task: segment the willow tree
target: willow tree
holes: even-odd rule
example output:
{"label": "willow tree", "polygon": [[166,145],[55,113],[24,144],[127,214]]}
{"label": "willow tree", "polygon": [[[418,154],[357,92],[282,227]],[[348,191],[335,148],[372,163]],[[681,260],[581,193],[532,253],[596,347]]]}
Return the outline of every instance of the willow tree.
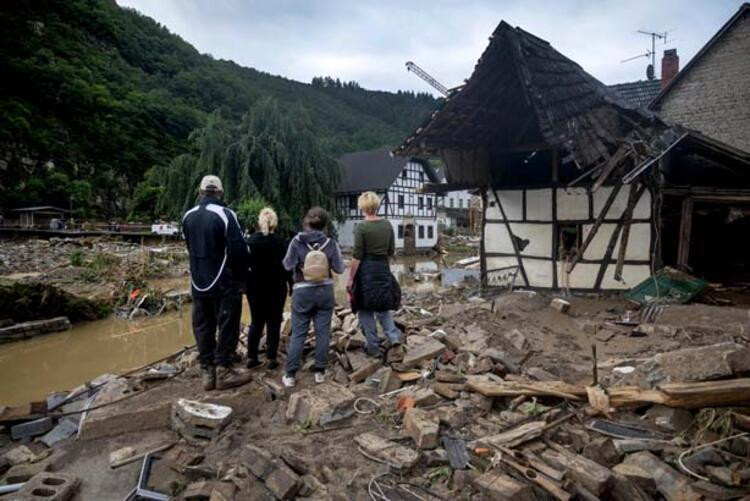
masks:
{"label": "willow tree", "polygon": [[309,118],[303,109],[283,110],[273,99],[262,99],[257,102],[238,124],[233,124],[217,111],[212,114],[204,127],[193,132],[190,139],[195,152],[176,157],[160,176],[165,184],[158,206],[160,210],[176,216],[194,203],[196,190],[202,176],[211,173],[218,175],[224,184],[225,200],[230,206],[237,207],[249,200],[264,200],[276,209],[280,219],[280,228],[287,233],[297,228],[308,207],[319,205],[330,210],[333,205],[332,194],[338,182],[338,170],[336,162],[325,153],[312,131]]}

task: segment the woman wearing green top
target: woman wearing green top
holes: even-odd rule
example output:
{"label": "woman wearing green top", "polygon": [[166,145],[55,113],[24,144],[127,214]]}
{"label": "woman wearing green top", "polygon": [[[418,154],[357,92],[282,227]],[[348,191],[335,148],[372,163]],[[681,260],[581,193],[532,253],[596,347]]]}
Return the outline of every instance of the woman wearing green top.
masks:
{"label": "woman wearing green top", "polygon": [[376,315],[391,345],[399,344],[401,340],[401,333],[396,327],[390,310],[398,309],[400,301],[400,291],[390,272],[389,259],[395,252],[395,236],[391,223],[377,216],[380,200],[376,194],[370,191],[362,194],[358,200],[358,205],[365,215],[365,220],[355,227],[353,257],[351,264],[348,287],[354,299],[353,306],[358,312],[359,321],[366,339],[365,351],[368,355],[377,357],[382,355],[376,327]]}

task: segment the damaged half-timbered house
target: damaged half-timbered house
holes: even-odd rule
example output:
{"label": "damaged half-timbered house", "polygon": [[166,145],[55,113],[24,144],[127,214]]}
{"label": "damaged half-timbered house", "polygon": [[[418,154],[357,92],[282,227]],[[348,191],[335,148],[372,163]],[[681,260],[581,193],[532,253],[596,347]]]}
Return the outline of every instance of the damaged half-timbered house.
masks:
{"label": "damaged half-timbered house", "polygon": [[682,196],[670,199],[676,188],[686,186],[712,197],[750,197],[750,155],[690,130],[666,125],[654,114],[621,100],[614,92],[557,51],[548,42],[501,21],[466,84],[454,89],[436,111],[395,151],[400,155],[438,155],[444,160],[447,184],[426,187],[436,192],[460,189],[479,189],[483,198],[484,215],[480,250],[484,284],[496,285],[512,276],[516,284],[529,287],[582,290],[626,290],[650,276],[655,268],[680,264],[680,252],[697,245],[694,236],[686,235],[682,215]]}

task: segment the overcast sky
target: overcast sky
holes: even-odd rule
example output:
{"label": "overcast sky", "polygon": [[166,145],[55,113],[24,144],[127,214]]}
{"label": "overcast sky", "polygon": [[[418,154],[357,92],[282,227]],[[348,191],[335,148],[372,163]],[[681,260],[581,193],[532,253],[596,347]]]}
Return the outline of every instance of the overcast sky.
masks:
{"label": "overcast sky", "polygon": [[667,44],[657,43],[657,77],[663,48],[677,48],[682,67],[740,6],[742,2],[727,0],[702,1],[694,0],[560,0],[556,1],[486,0],[117,0],[119,5],[132,7],[158,21],[205,53],[274,74],[306,82],[319,75],[329,75],[345,80],[355,80],[368,89],[432,91],[430,87],[405,69],[404,63],[411,59],[448,87],[457,85],[470,76],[473,66],[487,45],[488,38],[501,20],[522,28],[550,42],[557,50],[582,65],[584,69],[607,84],[645,79],[646,57],[621,64],[622,59],[645,53],[650,47],[650,38],[635,31],[669,31]]}

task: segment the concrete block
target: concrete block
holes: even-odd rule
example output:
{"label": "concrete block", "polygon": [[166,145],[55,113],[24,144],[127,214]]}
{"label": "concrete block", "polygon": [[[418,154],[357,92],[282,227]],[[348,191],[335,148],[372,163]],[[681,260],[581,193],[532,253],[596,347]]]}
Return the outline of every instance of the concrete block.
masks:
{"label": "concrete block", "polygon": [[642,451],[626,457],[623,463],[637,466],[653,478],[656,488],[663,497],[668,501],[697,501],[702,498],[698,493],[691,488],[689,478],[679,473],[671,467],[663,462],[653,454],[647,451]]}
{"label": "concrete block", "polygon": [[29,437],[32,437],[44,434],[51,430],[54,426],[52,418],[48,417],[38,419],[19,424],[11,427],[11,435],[14,440],[18,440]]}
{"label": "concrete block", "polygon": [[172,426],[175,431],[188,440],[215,438],[231,420],[233,412],[231,407],[203,402],[192,401],[180,398],[172,405]]}
{"label": "concrete block", "polygon": [[40,441],[49,447],[52,447],[61,441],[66,439],[76,434],[79,428],[76,420],[64,418],[50,431],[42,437],[41,436]]}
{"label": "concrete block", "polygon": [[441,355],[446,348],[440,341],[431,338],[418,345],[407,346],[405,356],[402,365],[405,368],[416,367],[423,361],[433,359]]}
{"label": "concrete block", "polygon": [[99,409],[88,415],[81,425],[80,438],[86,440],[140,431],[170,427],[170,418],[171,402],[163,401],[145,407],[131,408],[127,407],[127,401],[122,404]]}
{"label": "concrete block", "polygon": [[557,310],[562,313],[567,313],[571,306],[569,302],[564,300],[560,298],[555,298],[551,301],[550,305],[552,308]]}
{"label": "concrete block", "polygon": [[415,407],[426,407],[430,406],[435,405],[443,401],[442,397],[439,396],[433,389],[429,388],[420,388],[413,394]]}
{"label": "concrete block", "polygon": [[279,461],[271,472],[267,477],[265,481],[266,486],[274,495],[276,499],[283,500],[293,499],[302,486],[299,476],[286,465]]}
{"label": "concrete block", "polygon": [[50,461],[40,461],[40,462],[28,464],[21,464],[11,467],[5,475],[4,480],[8,484],[25,482],[37,474],[45,472],[50,469]]}
{"label": "concrete block", "polygon": [[612,439],[605,437],[601,437],[593,440],[585,445],[582,452],[583,456],[605,467],[611,467],[619,463],[622,458],[622,454],[617,451]]}
{"label": "concrete block", "polygon": [[350,406],[357,397],[349,389],[339,384],[332,382],[315,386],[314,388],[297,391],[290,396],[287,404],[286,415],[287,422],[310,423],[317,426],[323,415],[330,416]]}
{"label": "concrete block", "polygon": [[643,468],[637,465],[622,463],[617,465],[612,468],[615,473],[625,477],[645,491],[653,493],[656,492],[656,485],[653,476],[648,472],[643,470]]}
{"label": "concrete block", "polygon": [[403,422],[405,433],[412,438],[419,449],[435,449],[438,445],[438,441],[439,421],[438,417],[425,410],[416,408],[410,408],[405,411]]}
{"label": "concrete block", "polygon": [[44,472],[37,474],[27,481],[20,490],[11,496],[12,500],[19,501],[45,500],[52,501],[68,501],[74,497],[80,485],[80,480],[76,477],[55,473],[48,473]]}
{"label": "concrete block", "polygon": [[267,451],[261,448],[248,444],[243,451],[243,456],[246,464],[251,473],[260,479],[265,480],[272,471],[274,467],[272,455]]}
{"label": "concrete block", "polygon": [[12,466],[34,462],[38,460],[37,456],[25,445],[20,445],[9,450],[4,456]]}
{"label": "concrete block", "polygon": [[419,453],[409,448],[389,440],[387,440],[373,433],[365,433],[358,436],[354,439],[358,446],[368,454],[384,461],[396,469],[405,470],[414,466],[419,459]]}

